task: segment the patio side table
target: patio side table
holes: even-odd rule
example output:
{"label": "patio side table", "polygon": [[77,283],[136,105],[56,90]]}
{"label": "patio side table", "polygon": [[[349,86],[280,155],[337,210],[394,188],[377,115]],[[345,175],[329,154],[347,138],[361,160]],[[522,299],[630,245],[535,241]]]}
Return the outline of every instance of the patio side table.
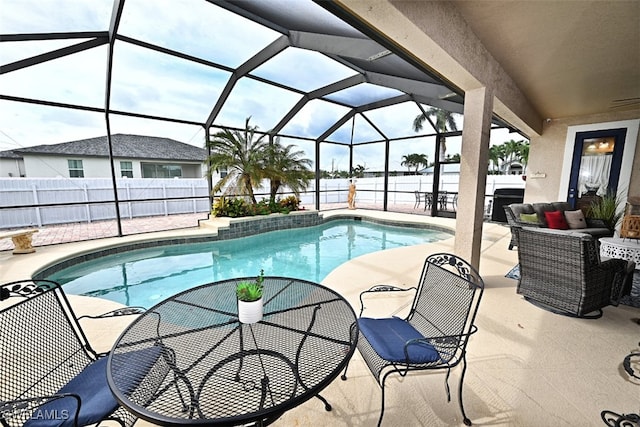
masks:
{"label": "patio side table", "polygon": [[633,276],[633,289],[640,289],[640,239],[634,239],[614,237],[605,237],[599,239],[600,245],[600,256],[604,258],[611,258],[622,259],[635,262],[635,270]]}
{"label": "patio side table", "polygon": [[[319,284],[297,279],[269,276],[264,279],[264,319],[256,324],[243,324],[238,321],[235,288],[240,279],[225,280],[204,285],[182,292],[152,307],[129,326],[115,343],[108,362],[107,379],[118,401],[137,416],[155,424],[168,426],[191,425],[226,426],[248,424],[269,425],[287,411],[313,397],[318,397],[325,405],[326,411],[332,408],[318,393],[336,378],[355,351],[358,332],[355,314],[350,304],[337,293]],[[150,397],[143,380],[134,387],[123,387],[124,379],[136,363],[128,355],[125,366],[117,355],[126,352],[130,355],[152,346],[160,346],[164,359],[170,368],[161,385]]]}
{"label": "patio side table", "polygon": [[640,240],[636,239],[609,237],[604,237],[599,239],[600,243],[600,253],[601,257],[622,259],[636,262],[636,270],[640,268]]}

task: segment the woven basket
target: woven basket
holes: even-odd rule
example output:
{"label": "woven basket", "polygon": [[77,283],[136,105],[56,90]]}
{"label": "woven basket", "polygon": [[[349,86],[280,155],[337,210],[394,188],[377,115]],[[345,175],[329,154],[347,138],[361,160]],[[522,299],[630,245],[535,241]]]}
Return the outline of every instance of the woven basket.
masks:
{"label": "woven basket", "polygon": [[627,238],[640,239],[640,215],[625,215],[623,219],[620,231],[620,237]]}

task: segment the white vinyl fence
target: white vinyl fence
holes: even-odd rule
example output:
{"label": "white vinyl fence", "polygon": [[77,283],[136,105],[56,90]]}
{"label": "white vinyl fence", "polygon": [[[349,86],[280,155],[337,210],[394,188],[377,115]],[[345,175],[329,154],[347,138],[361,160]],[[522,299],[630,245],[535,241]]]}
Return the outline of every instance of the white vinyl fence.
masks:
{"label": "white vinyl fence", "polygon": [[[91,222],[116,218],[112,185],[111,179],[76,178],[72,179],[56,178],[1,178],[0,183],[0,221],[0,228],[9,228],[78,222]],[[205,212],[209,211],[208,191],[206,179],[118,179],[117,184],[120,212],[122,218]],[[147,200],[168,198],[173,197],[191,197],[183,200]],[[32,207],[7,209],[3,207],[32,205]],[[67,204],[60,206],[36,206],[48,204]],[[107,203],[90,204],[86,202],[111,201]]]}
{"label": "white vinyl fence", "polygon": [[[116,218],[111,179],[83,178],[0,178],[0,229],[107,220]],[[208,188],[206,179],[132,179],[116,179],[121,217],[126,218],[192,213],[209,212]],[[431,190],[433,176],[389,176],[389,205],[412,205],[415,201],[414,191],[426,192]],[[384,178],[356,178],[358,204],[382,204],[384,196]],[[349,179],[321,179],[320,184],[320,204],[346,203]],[[520,176],[489,175],[485,192],[487,204],[496,188],[524,188],[524,182]],[[441,177],[440,191],[458,192],[458,174],[448,174]],[[300,196],[303,206],[315,206],[315,184],[313,180],[306,192]],[[258,200],[268,197],[268,182],[255,190]],[[164,200],[168,198],[180,198],[180,200]],[[49,204],[58,204],[61,206],[42,206]],[[108,202],[90,204],[88,202]],[[15,206],[28,206],[19,209]]]}

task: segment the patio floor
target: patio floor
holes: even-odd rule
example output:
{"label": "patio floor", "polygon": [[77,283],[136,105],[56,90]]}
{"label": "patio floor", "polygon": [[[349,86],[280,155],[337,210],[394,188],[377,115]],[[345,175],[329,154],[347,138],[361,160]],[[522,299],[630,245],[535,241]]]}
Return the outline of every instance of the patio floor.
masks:
{"label": "patio floor", "polygon": [[[516,281],[504,276],[517,262],[517,252],[507,250],[511,234],[505,225],[486,222],[483,228],[482,255],[480,269],[486,288],[477,319],[479,331],[470,341],[464,392],[465,408],[474,425],[509,426],[603,426],[599,413],[605,409],[620,413],[640,413],[640,380],[629,378],[622,368],[622,361],[627,354],[638,349],[640,338],[640,309],[627,306],[606,307],[602,318],[595,320],[576,319],[553,314],[534,306],[515,293]],[[377,423],[380,405],[380,391],[357,351],[352,361],[347,382],[337,379],[322,393],[333,405],[333,412],[325,412],[322,404],[315,398],[288,412],[273,426],[368,426]],[[457,400],[457,380],[460,369],[456,367],[451,374],[452,402],[447,402],[444,387],[444,373],[417,374],[404,379],[393,378],[387,381],[387,398],[383,426],[441,426],[462,425]],[[356,307],[359,292],[375,284],[412,285],[417,281],[425,256],[430,253],[453,250],[453,238],[439,242],[372,253],[347,262],[326,277],[322,283],[339,292]],[[62,257],[130,240],[155,239],[172,235],[199,235],[210,231],[193,226],[184,229],[39,247],[35,253],[17,256],[6,250],[0,252],[0,272],[3,282],[27,277],[36,270]],[[107,350],[129,320],[117,319],[113,321],[86,325],[89,337],[99,351]],[[358,215],[432,222],[455,229],[455,220],[417,215],[356,209]],[[117,303],[87,297],[71,296],[78,313],[106,311]],[[408,301],[397,301],[399,309],[390,311],[402,313],[408,307]],[[322,213],[328,215],[354,211],[336,210]],[[140,420],[138,426],[150,425]]]}

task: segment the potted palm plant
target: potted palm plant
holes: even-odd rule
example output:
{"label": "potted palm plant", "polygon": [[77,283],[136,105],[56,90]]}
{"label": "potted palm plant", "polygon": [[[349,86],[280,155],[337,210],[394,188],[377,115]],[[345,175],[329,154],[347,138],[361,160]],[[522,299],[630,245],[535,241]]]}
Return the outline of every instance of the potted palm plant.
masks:
{"label": "potted palm plant", "polygon": [[262,320],[263,314],[263,293],[264,271],[261,270],[255,281],[241,281],[236,286],[236,294],[238,301],[238,316],[240,322],[250,324],[258,322]]}
{"label": "potted palm plant", "polygon": [[620,208],[622,200],[616,193],[609,192],[603,196],[598,198],[592,202],[587,212],[587,218],[592,221],[595,220],[599,220],[603,222],[606,227],[613,231],[614,231],[618,223],[622,217],[622,212]]}

